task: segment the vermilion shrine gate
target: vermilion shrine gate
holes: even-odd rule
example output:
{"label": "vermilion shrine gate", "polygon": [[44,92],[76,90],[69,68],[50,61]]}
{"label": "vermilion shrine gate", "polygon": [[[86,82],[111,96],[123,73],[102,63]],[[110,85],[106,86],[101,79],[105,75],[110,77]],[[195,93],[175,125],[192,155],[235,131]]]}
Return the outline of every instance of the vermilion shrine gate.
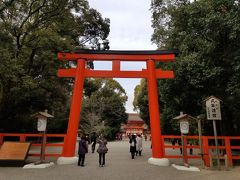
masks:
{"label": "vermilion shrine gate", "polygon": [[[85,50],[77,50],[71,53],[58,52],[58,59],[60,60],[77,61],[77,67],[69,69],[58,69],[58,77],[66,77],[75,78],[75,81],[73,89],[71,106],[68,125],[66,137],[63,149],[62,158],[75,157],[75,150],[78,128],[80,117],[82,97],[83,92],[84,78],[91,78],[89,77],[98,78],[146,78],[148,87],[149,107],[150,121],[152,141],[152,159],[157,160],[164,158],[163,139],[161,134],[160,121],[160,117],[158,100],[157,85],[156,78],[173,78],[174,76],[173,71],[164,71],[160,69],[155,69],[155,62],[169,62],[174,60],[177,51],[162,50],[152,51],[107,51]],[[132,61],[137,62],[142,61],[146,62],[147,68],[140,71],[122,71],[120,68],[120,61]],[[112,70],[93,70],[86,68],[86,62],[90,60],[91,61],[112,61]]]}

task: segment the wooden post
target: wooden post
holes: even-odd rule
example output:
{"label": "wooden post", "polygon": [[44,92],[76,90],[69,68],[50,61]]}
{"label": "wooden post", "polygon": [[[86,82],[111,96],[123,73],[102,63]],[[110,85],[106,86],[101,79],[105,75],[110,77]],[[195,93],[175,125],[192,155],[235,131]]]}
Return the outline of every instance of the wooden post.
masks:
{"label": "wooden post", "polygon": [[26,140],[26,135],[25,134],[21,134],[20,137],[20,142],[25,142]]}
{"label": "wooden post", "polygon": [[210,167],[209,152],[209,150],[208,137],[203,137],[203,148],[204,156],[203,154],[204,158],[205,166]]}
{"label": "wooden post", "polygon": [[162,138],[160,124],[159,105],[158,100],[157,85],[156,78],[155,65],[154,60],[150,59],[151,60],[147,60],[147,64],[148,76],[147,80],[148,90],[149,111],[150,119],[151,132],[152,140],[152,157],[155,158],[163,158],[163,151]]}
{"label": "wooden post", "polygon": [[182,136],[182,153],[184,166],[189,167],[188,163],[187,152],[187,147],[186,149],[187,143],[186,137],[183,133]]}
{"label": "wooden post", "polygon": [[227,159],[228,167],[232,167],[233,163],[232,162],[232,154],[231,150],[230,137],[225,137],[225,144]]}
{"label": "wooden post", "polygon": [[44,150],[45,142],[44,144],[45,136],[45,131],[42,132],[42,136],[41,149],[40,158],[40,162],[43,162],[44,158]]}
{"label": "wooden post", "polygon": [[42,131],[41,146],[40,156],[40,160],[34,163],[36,165],[43,163],[49,163],[44,161],[45,159],[45,135],[46,131]]}
{"label": "wooden post", "polygon": [[44,131],[43,140],[43,157],[44,161],[46,157],[46,148],[47,140],[47,136],[46,131]]}
{"label": "wooden post", "polygon": [[3,135],[4,134],[0,133],[0,145],[4,144],[3,143]]}
{"label": "wooden post", "polygon": [[201,163],[202,169],[204,166],[204,161],[203,154],[202,139],[202,132],[201,128],[202,130],[201,125],[201,119],[198,119],[198,127],[199,141],[200,152],[201,154],[200,153],[201,159]]}
{"label": "wooden post", "polygon": [[219,170],[220,168],[220,158],[218,145],[217,132],[216,126],[216,122],[217,121],[213,120],[214,135],[216,149],[217,159],[217,166]]}

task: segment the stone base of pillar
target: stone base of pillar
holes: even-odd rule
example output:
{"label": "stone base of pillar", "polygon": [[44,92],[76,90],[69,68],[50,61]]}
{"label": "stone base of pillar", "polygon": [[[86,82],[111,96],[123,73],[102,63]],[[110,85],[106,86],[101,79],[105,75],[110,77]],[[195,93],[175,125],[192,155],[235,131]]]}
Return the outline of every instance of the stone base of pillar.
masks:
{"label": "stone base of pillar", "polygon": [[72,157],[59,157],[57,160],[57,164],[61,165],[68,164],[74,164],[78,162],[78,157],[74,156]]}
{"label": "stone base of pillar", "polygon": [[170,164],[170,163],[169,159],[165,158],[152,158],[152,157],[148,159],[148,163],[151,164],[161,166],[169,166]]}

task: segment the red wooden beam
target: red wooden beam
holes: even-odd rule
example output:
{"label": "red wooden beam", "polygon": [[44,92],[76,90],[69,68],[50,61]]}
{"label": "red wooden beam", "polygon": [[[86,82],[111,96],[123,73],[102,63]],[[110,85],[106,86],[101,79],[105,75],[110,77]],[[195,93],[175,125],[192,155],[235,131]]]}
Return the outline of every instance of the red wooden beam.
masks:
{"label": "red wooden beam", "polygon": [[120,60],[113,60],[112,63],[112,70],[115,71],[120,71]]}
{"label": "red wooden beam", "polygon": [[114,60],[131,61],[145,61],[149,59],[154,59],[152,60],[166,62],[173,61],[175,58],[175,54],[162,54],[158,55],[150,54],[143,55],[133,54],[126,54],[128,55],[120,54],[85,54],[67,53],[59,52],[58,55],[58,59],[61,60],[73,60],[82,59],[98,61],[110,61]]}
{"label": "red wooden beam", "polygon": [[75,77],[76,75],[76,68],[73,68],[69,69],[58,69],[58,74],[57,72],[58,77]]}
{"label": "red wooden beam", "polygon": [[88,69],[85,72],[85,77],[102,78],[143,78],[147,77],[147,72],[145,71],[110,71],[94,70],[93,71]]}
{"label": "red wooden beam", "polygon": [[156,78],[168,78],[166,79],[174,78],[174,74],[173,71],[164,71],[160,69],[156,69]]}
{"label": "red wooden beam", "polygon": [[[86,69],[84,75],[85,77],[102,78],[147,78],[147,70],[137,71],[121,71],[115,70],[117,71],[96,70],[92,70]],[[58,72],[58,76],[61,77],[75,77],[76,73],[76,68],[71,68],[73,69],[59,69]],[[156,72],[156,77],[159,78],[173,78],[174,76],[173,71],[164,71],[160,69],[159,68]]]}

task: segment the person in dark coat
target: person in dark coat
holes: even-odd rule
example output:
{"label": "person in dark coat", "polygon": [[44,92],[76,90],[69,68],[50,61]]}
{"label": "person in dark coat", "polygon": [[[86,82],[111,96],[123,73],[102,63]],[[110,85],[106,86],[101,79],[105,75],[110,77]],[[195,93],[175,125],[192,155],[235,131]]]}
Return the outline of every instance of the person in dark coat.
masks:
{"label": "person in dark coat", "polygon": [[181,139],[178,140],[178,144],[180,147],[180,152],[182,155],[182,143]]}
{"label": "person in dark coat", "polygon": [[93,132],[92,136],[91,137],[92,149],[92,153],[96,152],[95,151],[96,143],[97,139],[96,132]]}
{"label": "person in dark coat", "polygon": [[88,153],[88,150],[86,142],[86,137],[84,136],[83,135],[79,141],[78,153],[79,157],[78,162],[78,166],[79,166],[81,165],[83,168],[85,159],[85,154]]}
{"label": "person in dark coat", "polygon": [[134,159],[134,158],[136,151],[136,142],[137,144],[136,140],[136,136],[134,135],[133,134],[130,138],[129,142],[130,144],[130,151],[132,159]]}
{"label": "person in dark coat", "polygon": [[[173,137],[171,140],[172,146],[174,146],[175,146],[176,142],[176,141]],[[172,148],[175,149],[174,147]]]}
{"label": "person in dark coat", "polygon": [[107,145],[107,141],[102,134],[101,134],[98,140],[97,141],[98,145],[99,144],[97,151],[99,154],[99,168],[101,165],[101,167],[105,166],[105,155],[108,151],[108,149],[106,145]]}
{"label": "person in dark coat", "polygon": [[[191,147],[189,150],[190,155],[193,155],[193,148]],[[192,146],[192,142],[191,144],[190,142],[190,146]]]}

